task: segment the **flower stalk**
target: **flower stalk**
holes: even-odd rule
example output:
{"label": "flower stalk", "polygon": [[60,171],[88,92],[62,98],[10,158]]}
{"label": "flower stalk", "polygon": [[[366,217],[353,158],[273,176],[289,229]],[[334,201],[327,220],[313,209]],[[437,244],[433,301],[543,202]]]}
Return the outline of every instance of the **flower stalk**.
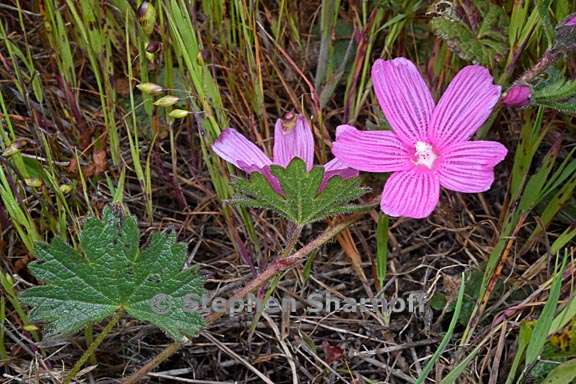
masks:
{"label": "flower stalk", "polygon": [[[230,300],[241,299],[262,286],[277,274],[295,266],[305,260],[305,257],[322,246],[343,230],[360,219],[364,215],[360,214],[356,214],[348,217],[341,222],[329,228],[314,240],[303,247],[288,257],[278,259],[267,267],[262,273],[252,280],[244,287],[236,291]],[[167,346],[163,351],[133,374],[121,383],[124,384],[138,384],[143,377],[179,350],[184,342],[177,341]],[[216,321],[223,316],[223,313],[213,313],[206,317],[206,325],[210,324]]]}
{"label": "flower stalk", "polygon": [[96,350],[123,316],[125,310],[119,309],[112,318],[106,325],[102,331],[98,336],[89,346],[80,358],[75,364],[70,372],[65,379],[63,383],[66,384],[70,384],[75,377],[84,365],[88,360],[94,354]]}

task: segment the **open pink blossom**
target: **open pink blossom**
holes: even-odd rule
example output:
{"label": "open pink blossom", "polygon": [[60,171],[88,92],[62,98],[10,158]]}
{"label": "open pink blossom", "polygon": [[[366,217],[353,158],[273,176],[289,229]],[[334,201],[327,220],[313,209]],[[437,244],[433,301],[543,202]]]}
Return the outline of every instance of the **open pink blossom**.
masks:
{"label": "open pink blossom", "polygon": [[436,105],[429,90],[414,64],[405,58],[397,58],[389,61],[377,60],[372,69],[372,78],[377,98],[392,131],[360,131],[350,125],[342,125],[337,128],[336,141],[332,149],[337,159],[346,165],[362,171],[375,172],[394,172],[386,182],[381,199],[381,210],[391,216],[403,216],[415,218],[425,218],[433,211],[439,200],[440,186],[450,190],[469,193],[483,192],[489,189],[494,179],[493,168],[507,155],[507,150],[502,144],[492,141],[468,141],[489,116],[500,95],[500,87],[493,84],[492,76],[486,68],[476,65],[467,66],[456,75]]}
{"label": "open pink blossom", "polygon": [[[285,120],[278,119],[275,125],[275,130],[273,150],[273,160],[266,156],[262,150],[232,127],[224,130],[213,144],[211,149],[223,159],[233,164],[240,169],[248,173],[258,172],[263,174],[277,193],[282,193],[282,189],[278,179],[270,172],[270,165],[274,164],[286,167],[294,157],[304,160],[309,172],[313,167],[314,155],[314,141],[311,128],[307,120],[300,115],[296,116],[289,114]],[[330,178],[334,176],[340,176],[344,178],[350,178],[358,175],[358,171],[343,164],[337,159],[333,159],[324,165],[325,174],[320,188],[323,189]]]}

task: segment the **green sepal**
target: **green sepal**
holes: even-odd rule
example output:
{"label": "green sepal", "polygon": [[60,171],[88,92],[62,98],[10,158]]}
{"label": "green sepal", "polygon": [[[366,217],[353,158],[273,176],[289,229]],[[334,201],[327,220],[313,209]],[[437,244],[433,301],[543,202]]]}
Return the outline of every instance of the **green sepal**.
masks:
{"label": "green sepal", "polygon": [[308,172],[305,162],[299,158],[295,158],[285,167],[274,165],[270,165],[270,171],[278,180],[284,194],[277,193],[265,176],[257,172],[252,173],[248,179],[237,179],[234,186],[239,193],[228,202],[239,206],[272,210],[299,225],[303,225],[318,221],[330,216],[350,213],[364,209],[366,207],[350,203],[366,193],[368,189],[361,186],[361,180],[357,178],[344,179],[339,176],[334,176],[329,179],[322,191],[320,189],[324,176],[324,168],[318,165]]}

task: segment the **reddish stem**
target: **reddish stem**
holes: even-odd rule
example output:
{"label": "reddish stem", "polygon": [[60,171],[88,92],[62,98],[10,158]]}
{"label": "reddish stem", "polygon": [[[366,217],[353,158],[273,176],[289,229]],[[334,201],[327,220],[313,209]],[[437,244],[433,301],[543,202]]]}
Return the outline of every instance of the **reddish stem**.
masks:
{"label": "reddish stem", "polygon": [[[290,256],[278,259],[268,266],[262,273],[252,280],[243,288],[237,290],[231,299],[240,299],[246,296],[263,285],[278,273],[286,270],[296,265],[305,259],[306,256],[323,245],[351,224],[357,221],[363,214],[357,214],[349,217],[328,229],[315,239]],[[159,354],[122,382],[124,384],[135,384],[140,382],[141,378],[179,350],[183,343],[178,341],[169,345]],[[206,325],[210,324],[219,319],[224,314],[219,312],[213,313],[206,318]]]}

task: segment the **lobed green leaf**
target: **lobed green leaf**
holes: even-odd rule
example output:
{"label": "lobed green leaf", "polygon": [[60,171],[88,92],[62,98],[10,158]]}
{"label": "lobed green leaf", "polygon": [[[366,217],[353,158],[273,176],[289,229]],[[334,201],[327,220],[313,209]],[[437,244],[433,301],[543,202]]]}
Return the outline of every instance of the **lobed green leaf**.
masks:
{"label": "lobed green leaf", "polygon": [[286,168],[276,165],[270,167],[271,174],[277,178],[282,188],[283,194],[277,193],[272,187],[266,177],[259,173],[253,173],[249,179],[239,179],[234,183],[239,194],[229,202],[240,206],[272,210],[299,225],[305,225],[335,215],[350,213],[365,208],[349,203],[365,194],[368,189],[361,187],[360,178],[344,179],[338,176],[331,177],[321,191],[324,175],[324,168],[319,166],[307,171],[305,161],[295,157]]}
{"label": "lobed green leaf", "polygon": [[47,322],[46,332],[50,335],[61,334],[71,334],[80,330],[89,324],[103,320],[121,309],[138,320],[150,322],[160,328],[175,339],[181,339],[186,335],[193,335],[201,329],[203,322],[201,315],[187,308],[187,300],[201,296],[203,289],[203,280],[194,269],[181,270],[186,258],[186,245],[176,242],[175,233],[157,233],[152,236],[148,245],[142,250],[139,245],[139,230],[134,216],[124,217],[122,213],[108,207],[104,210],[102,220],[91,218],[87,220],[80,235],[80,251],[75,250],[56,237],[50,244],[38,243],[35,252],[38,260],[30,264],[29,268],[34,276],[47,284],[30,288],[21,294],[22,301],[32,307],[31,320]]}

